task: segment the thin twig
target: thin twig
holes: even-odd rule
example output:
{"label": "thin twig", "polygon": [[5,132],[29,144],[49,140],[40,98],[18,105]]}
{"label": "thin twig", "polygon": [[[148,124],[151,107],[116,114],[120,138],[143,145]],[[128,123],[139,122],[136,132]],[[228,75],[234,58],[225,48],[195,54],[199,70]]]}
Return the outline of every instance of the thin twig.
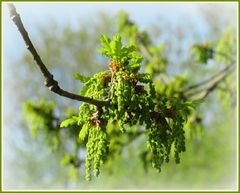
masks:
{"label": "thin twig", "polygon": [[187,97],[188,98],[193,100],[206,98],[210,92],[214,90],[230,73],[235,69],[235,64],[231,64],[233,65],[228,66],[227,70],[221,71],[223,72],[209,82],[206,87],[202,88],[203,89],[196,90],[193,92],[186,95]]}
{"label": "thin twig", "polygon": [[14,22],[22,36],[27,47],[27,48],[32,55],[35,62],[38,66],[40,69],[45,79],[44,85],[45,84],[49,89],[49,90],[61,96],[75,100],[84,102],[92,104],[100,107],[109,105],[109,101],[101,101],[71,93],[62,89],[58,84],[58,83],[54,78],[45,65],[42,60],[29,37],[27,32],[21,20],[20,16],[16,11],[16,10],[15,6],[11,3],[9,3],[8,6],[10,12],[10,16],[13,22]]}
{"label": "thin twig", "polygon": [[150,61],[153,59],[152,55],[151,55],[146,47],[143,43],[139,41],[138,44],[139,42],[139,48],[140,52],[144,55],[147,60]]}
{"label": "thin twig", "polygon": [[210,83],[213,80],[219,77],[220,76],[222,76],[222,74],[228,74],[229,69],[231,72],[231,70],[235,64],[232,64],[226,67],[222,70],[217,73],[209,78],[201,82],[190,86],[183,90],[181,91],[184,93],[190,92],[194,89],[196,89],[200,87],[204,87],[205,85]]}

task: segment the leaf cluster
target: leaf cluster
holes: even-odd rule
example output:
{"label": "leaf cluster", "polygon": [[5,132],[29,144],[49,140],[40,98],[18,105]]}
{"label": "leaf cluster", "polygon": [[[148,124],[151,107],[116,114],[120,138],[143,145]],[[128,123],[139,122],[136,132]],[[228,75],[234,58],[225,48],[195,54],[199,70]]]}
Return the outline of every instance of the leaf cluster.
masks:
{"label": "leaf cluster", "polygon": [[[84,75],[76,74],[73,76],[84,84],[79,94],[95,99],[102,100],[106,100],[110,102],[110,106],[98,107],[84,102],[79,108],[79,112],[78,116],[74,116],[62,122],[60,127],[67,127],[71,125],[76,125],[80,127],[79,137],[80,141],[86,142],[86,159],[85,163],[86,171],[86,179],[90,181],[93,167],[93,172],[94,176],[98,176],[101,165],[106,161],[110,154],[109,149],[109,144],[112,144],[110,135],[114,132],[110,132],[107,128],[109,122],[119,125],[111,130],[118,130],[124,133],[127,127],[140,126],[144,126],[148,141],[147,146],[151,155],[151,160],[153,167],[160,171],[163,163],[168,162],[171,151],[174,151],[175,159],[178,164],[180,160],[179,154],[185,150],[185,140],[183,127],[188,109],[189,104],[180,102],[177,98],[170,100],[165,97],[157,97],[155,88],[150,74],[139,72],[143,57],[136,54],[136,49],[134,45],[127,46],[123,46],[120,35],[114,36],[112,40],[104,34],[100,39],[102,47],[99,51],[104,55],[110,59],[108,64],[109,70],[95,74],[91,77],[85,77]],[[166,118],[165,111],[170,109],[173,111],[170,118]]]}

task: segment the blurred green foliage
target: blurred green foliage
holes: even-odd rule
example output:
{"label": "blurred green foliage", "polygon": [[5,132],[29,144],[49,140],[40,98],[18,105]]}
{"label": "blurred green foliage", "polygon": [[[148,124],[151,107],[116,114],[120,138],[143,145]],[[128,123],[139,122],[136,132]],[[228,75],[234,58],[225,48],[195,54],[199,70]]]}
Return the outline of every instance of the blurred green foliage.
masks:
{"label": "blurred green foliage", "polygon": [[[150,130],[146,133],[151,152],[146,148],[146,140],[143,136],[145,132],[143,127],[135,124],[127,125],[117,124],[118,120],[124,122],[126,109],[120,105],[132,102],[130,94],[133,88],[129,88],[121,100],[118,94],[116,99],[117,111],[113,113],[116,118],[109,121],[104,132],[96,127],[89,127],[85,126],[96,110],[93,106],[82,104],[78,112],[74,109],[60,109],[61,115],[55,115],[53,103],[40,100],[39,103],[27,102],[24,107],[26,121],[31,132],[34,137],[44,136],[45,141],[53,152],[51,156],[68,169],[64,174],[71,180],[67,184],[76,184],[72,187],[91,188],[100,188],[104,189],[113,188],[145,188],[149,189],[164,188],[186,188],[184,181],[188,181],[188,188],[197,188],[205,186],[216,189],[216,182],[229,178],[230,171],[234,172],[234,167],[228,167],[227,164],[232,165],[236,164],[233,155],[234,140],[228,140],[235,136],[234,113],[234,103],[236,96],[228,93],[235,93],[236,86],[234,76],[230,76],[219,85],[211,95],[200,104],[196,100],[196,103],[190,101],[183,91],[192,85],[192,79],[186,74],[170,75],[167,69],[168,65],[168,56],[164,52],[165,45],[155,43],[147,32],[139,30],[138,25],[133,22],[125,12],[119,12],[117,33],[121,34],[112,41],[106,36],[102,36],[101,41],[103,47],[100,52],[118,63],[127,63],[132,57],[131,52],[135,46],[134,54],[145,57],[134,58],[125,70],[129,74],[140,71],[140,61],[143,65],[142,71],[149,74],[151,78],[141,77],[148,80],[142,83],[150,83],[155,85],[156,97],[150,96],[138,97],[128,111],[138,112],[141,116],[141,109],[137,109],[137,101],[142,105],[150,103],[154,97],[156,106],[166,118],[169,125],[176,130],[170,130],[177,141],[173,146],[169,132],[164,127],[160,129],[151,122]],[[104,86],[104,77],[108,77],[110,70],[90,77],[88,71],[96,72],[96,70],[105,69],[106,64],[100,66],[95,64],[100,62],[107,63],[105,59],[99,58],[93,50],[98,46],[97,41],[99,37],[92,33],[90,34],[83,29],[78,31],[73,31],[69,28],[65,28],[61,37],[55,37],[45,33],[45,42],[41,48],[43,57],[49,64],[61,62],[64,67],[64,62],[55,57],[56,61],[52,61],[52,52],[59,56],[61,52],[70,48],[75,51],[69,53],[70,55],[82,49],[81,54],[77,53],[71,63],[84,61],[92,64],[79,72],[88,75],[75,74],[74,78],[81,81],[84,85],[81,90],[81,94],[99,99],[108,99],[109,95]],[[235,62],[236,42],[234,31],[229,29],[216,41],[205,43],[198,43],[192,46],[192,53],[197,63],[207,63],[210,59],[225,66]],[[176,165],[170,160],[168,164],[164,164],[161,174],[155,173],[149,166],[152,160],[160,159],[154,166],[159,169],[163,162],[159,148],[153,148],[157,145],[168,147],[169,143],[172,150],[166,149],[170,156],[179,161],[178,153],[186,149],[186,153],[182,153],[181,164]],[[109,152],[107,161],[102,170],[102,177],[86,185],[82,179],[85,157],[88,161],[86,166],[87,170],[92,166],[88,164],[94,160],[94,166],[96,177],[99,173],[99,166],[105,159],[105,152]],[[60,43],[65,39],[64,50],[59,47],[49,47],[57,38]],[[218,109],[215,118],[209,118],[205,113],[212,108]],[[123,54],[120,36],[124,37],[122,41],[133,46],[125,47],[129,52]],[[89,49],[77,48],[77,40]],[[91,150],[91,155],[85,152],[85,144]],[[119,73],[118,82],[122,81],[123,74]],[[25,57],[26,62],[31,64],[31,58]],[[110,145],[102,152],[101,146],[105,146]],[[206,130],[206,125],[213,130]],[[174,119],[166,117],[174,115]],[[111,140],[107,143],[107,135]],[[115,89],[122,89],[121,85]],[[125,89],[117,93],[124,93]],[[231,125],[227,122],[232,119]],[[128,183],[129,178],[125,176],[132,176]],[[150,90],[144,91],[146,95]],[[196,112],[191,107],[197,108]],[[80,121],[85,120],[85,125]],[[226,120],[222,125],[221,120]],[[69,65],[75,68],[75,64]],[[110,81],[113,74],[110,73]],[[99,153],[104,157],[98,157]],[[88,170],[87,178],[90,178]],[[196,63],[195,69],[199,67]],[[131,117],[133,122],[137,122]],[[65,119],[60,126],[60,122]],[[214,120],[206,123],[210,119]],[[168,155],[164,159],[168,160]],[[126,82],[122,85],[127,86]],[[109,85],[111,89],[111,81]]]}

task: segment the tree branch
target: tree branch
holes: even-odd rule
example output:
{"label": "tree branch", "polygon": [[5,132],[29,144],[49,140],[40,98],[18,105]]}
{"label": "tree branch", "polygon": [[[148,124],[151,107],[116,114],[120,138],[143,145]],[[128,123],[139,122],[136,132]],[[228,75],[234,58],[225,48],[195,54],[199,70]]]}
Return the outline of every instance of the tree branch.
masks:
{"label": "tree branch", "polygon": [[[188,98],[194,100],[198,99],[202,99],[208,96],[208,94],[218,86],[235,68],[235,64],[232,64],[230,65],[215,75],[211,78],[202,82],[202,84],[200,83],[194,88],[199,87],[201,88],[199,89],[197,89],[192,92],[189,93],[185,96]],[[208,85],[204,87],[202,85]]]}
{"label": "tree branch", "polygon": [[33,44],[29,37],[27,32],[21,20],[20,16],[16,11],[16,10],[15,6],[11,3],[9,3],[8,6],[10,12],[10,16],[13,22],[14,22],[18,29],[21,34],[24,41],[35,62],[40,69],[45,79],[44,85],[45,84],[49,89],[49,90],[61,96],[63,96],[70,99],[84,102],[92,104],[99,107],[106,106],[110,104],[108,101],[101,101],[71,93],[62,89],[58,84],[58,83],[54,78],[45,65],[40,57]]}
{"label": "tree branch", "polygon": [[[64,90],[59,86],[57,81],[56,81],[43,62],[39,55],[30,39],[26,30],[21,20],[20,16],[16,11],[16,9],[14,5],[10,3],[8,6],[10,12],[10,16],[13,21],[17,27],[23,38],[25,43],[35,62],[40,69],[45,79],[44,85],[45,84],[49,89],[49,90],[61,96],[75,100],[84,102],[92,104],[96,106],[100,109],[104,106],[109,106],[111,102],[107,101],[103,101],[95,100],[91,98],[78,95],[69,92]],[[169,127],[165,117],[172,118],[174,118],[169,115],[163,115],[162,113],[156,112],[152,112],[151,117],[161,124],[165,127]]]}
{"label": "tree branch", "polygon": [[232,64],[226,67],[222,70],[217,73],[211,77],[201,82],[190,86],[183,90],[182,92],[185,93],[191,92],[193,89],[197,89],[197,88],[206,86],[208,84],[213,80],[219,77],[220,76],[222,76],[222,74],[228,74],[229,69],[231,72],[231,70],[235,64],[233,62]]}

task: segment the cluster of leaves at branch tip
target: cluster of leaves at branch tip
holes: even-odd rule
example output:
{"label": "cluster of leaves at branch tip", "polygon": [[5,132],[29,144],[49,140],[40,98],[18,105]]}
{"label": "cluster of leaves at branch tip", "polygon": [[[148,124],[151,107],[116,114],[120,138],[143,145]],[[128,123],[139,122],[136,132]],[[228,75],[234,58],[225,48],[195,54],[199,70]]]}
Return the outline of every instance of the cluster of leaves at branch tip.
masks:
{"label": "cluster of leaves at branch tip", "polygon": [[[166,101],[166,98],[157,98],[155,89],[150,74],[144,73],[139,73],[140,67],[143,57],[137,55],[135,46],[131,45],[123,46],[120,35],[115,35],[112,40],[104,34],[100,39],[102,47],[99,51],[110,60],[108,64],[109,70],[95,74],[91,77],[86,77],[80,74],[73,74],[74,78],[82,82],[84,85],[79,94],[95,99],[109,101],[111,105],[102,107],[98,107],[84,102],[79,108],[79,112],[78,116],[74,116],[62,122],[60,127],[67,127],[71,125],[78,125],[80,128],[79,139],[82,141],[86,140],[86,158],[85,162],[86,172],[86,179],[91,180],[92,172],[96,177],[99,175],[101,166],[107,159],[109,151],[109,144],[111,140],[106,129],[108,123],[113,122],[118,123],[118,127],[124,134],[126,126],[142,125],[146,127],[146,134],[148,139],[147,146],[151,153],[151,158],[152,166],[160,172],[162,163],[169,161],[169,157],[171,149],[174,151],[176,163],[180,162],[179,154],[185,150],[185,141],[183,125],[187,117],[183,115],[192,104],[181,104],[178,100]],[[158,107],[163,106],[166,108],[165,102],[168,102],[170,108],[172,104],[175,106],[174,119],[170,120],[171,126],[167,122],[163,123],[152,116],[154,112],[159,110]]]}
{"label": "cluster of leaves at branch tip", "polygon": [[234,49],[236,40],[235,39],[234,33],[232,28],[228,28],[220,39],[215,43],[216,45],[212,42],[207,42],[199,44],[194,44],[192,47],[192,54],[195,61],[199,63],[207,64],[208,60],[212,59],[216,59],[217,62],[222,63],[228,65],[230,61],[231,64],[231,58],[234,58],[236,53],[235,53]]}
{"label": "cluster of leaves at branch tip", "polygon": [[203,44],[196,44],[192,46],[192,54],[196,62],[205,64],[207,63],[209,59],[212,59],[214,54],[214,50],[208,45],[210,44],[205,43]]}

